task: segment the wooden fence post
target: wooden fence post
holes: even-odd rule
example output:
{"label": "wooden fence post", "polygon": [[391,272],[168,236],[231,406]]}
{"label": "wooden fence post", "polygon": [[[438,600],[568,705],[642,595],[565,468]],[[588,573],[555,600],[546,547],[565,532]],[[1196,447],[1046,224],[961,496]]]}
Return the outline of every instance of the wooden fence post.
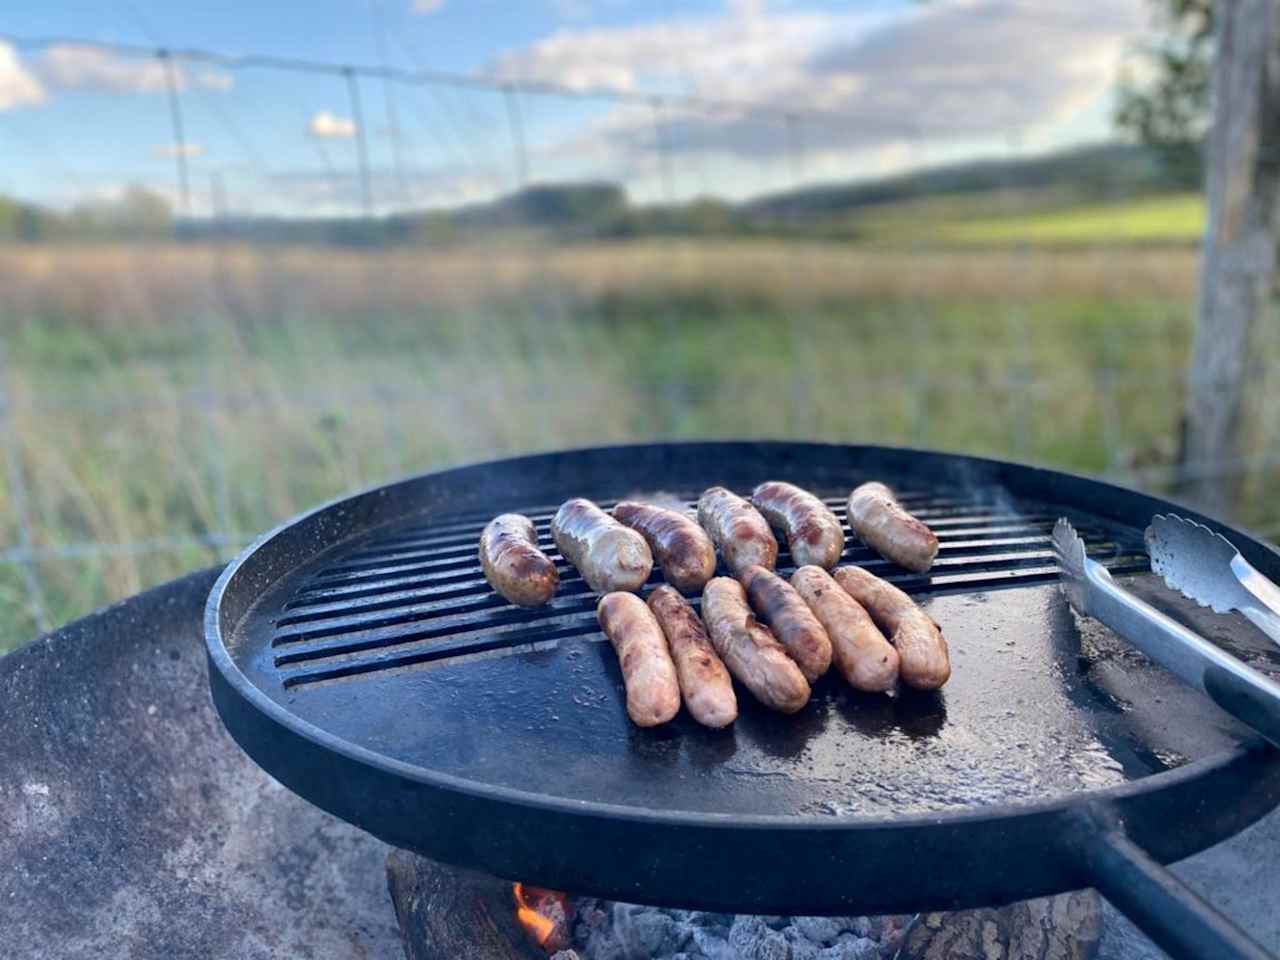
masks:
{"label": "wooden fence post", "polygon": [[1214,116],[1209,143],[1207,185],[1208,218],[1204,238],[1197,324],[1188,379],[1185,431],[1181,462],[1183,482],[1188,493],[1211,513],[1226,513],[1240,489],[1239,478],[1250,447],[1246,411],[1251,347],[1257,330],[1268,320],[1276,257],[1280,194],[1280,0],[1219,0],[1214,73]]}

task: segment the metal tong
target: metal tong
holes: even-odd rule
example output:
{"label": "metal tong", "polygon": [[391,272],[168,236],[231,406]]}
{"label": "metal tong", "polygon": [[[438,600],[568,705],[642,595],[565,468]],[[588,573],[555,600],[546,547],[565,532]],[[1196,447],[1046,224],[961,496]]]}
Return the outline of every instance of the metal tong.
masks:
{"label": "metal tong", "polygon": [[1106,568],[1086,556],[1085,544],[1065,517],[1054,526],[1053,543],[1061,568],[1063,589],[1073,607],[1082,614],[1096,618],[1189,685],[1207,694],[1218,706],[1280,747],[1280,685],[1180,624],[1118,585]]}
{"label": "metal tong", "polygon": [[1200,523],[1174,515],[1155,515],[1145,534],[1145,542],[1152,561],[1152,569],[1164,579],[1166,584],[1194,601],[1219,613],[1237,610],[1275,641],[1280,644],[1280,589],[1251,565],[1227,539]]}

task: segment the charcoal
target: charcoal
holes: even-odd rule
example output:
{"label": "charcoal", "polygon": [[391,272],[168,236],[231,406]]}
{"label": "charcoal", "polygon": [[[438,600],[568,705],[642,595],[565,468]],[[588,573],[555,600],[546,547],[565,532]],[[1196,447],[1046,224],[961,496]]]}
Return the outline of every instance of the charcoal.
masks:
{"label": "charcoal", "polygon": [[793,925],[807,938],[817,944],[825,946],[834,943],[841,932],[850,928],[842,924],[845,918],[817,917],[802,916],[794,918]]}
{"label": "charcoal", "polygon": [[727,941],[728,927],[724,925],[702,927],[692,927],[691,945],[697,950],[697,955],[712,960],[731,960],[732,955]]}
{"label": "charcoal", "polygon": [[842,935],[836,944],[821,951],[817,954],[818,960],[880,960],[880,953],[879,944],[871,939]]}
{"label": "charcoal", "polygon": [[746,915],[739,915],[734,918],[728,937],[728,942],[731,948],[740,953],[744,951],[750,944],[764,937],[766,933],[771,932],[761,917]]}
{"label": "charcoal", "polygon": [[680,949],[688,938],[687,928],[665,913],[641,907],[629,907],[615,904],[614,917],[615,934],[623,945],[625,957],[629,960],[649,960],[671,954]]}
{"label": "charcoal", "polygon": [[821,948],[817,945],[807,940],[789,940],[790,950],[790,955],[789,960],[818,960]]}
{"label": "charcoal", "polygon": [[791,950],[786,938],[780,933],[770,928],[766,922],[766,918],[747,916],[738,916],[734,921],[729,934],[729,945],[734,952],[735,960],[789,960]]}

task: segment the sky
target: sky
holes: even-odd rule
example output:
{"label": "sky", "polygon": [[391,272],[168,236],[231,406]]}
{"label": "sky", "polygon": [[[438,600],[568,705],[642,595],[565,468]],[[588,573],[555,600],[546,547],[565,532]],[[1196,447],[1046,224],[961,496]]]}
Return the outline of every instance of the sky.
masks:
{"label": "sky", "polygon": [[[358,128],[366,135],[371,205],[376,212],[457,205],[489,199],[528,183],[600,180],[622,183],[637,201],[687,200],[704,194],[739,199],[810,183],[866,179],[967,158],[1035,153],[1110,138],[1113,84],[1152,27],[1145,0],[867,0],[855,3],[798,0],[288,0],[210,3],[193,0],[54,0],[41,4],[11,4],[0,21],[0,192],[57,207],[112,200],[133,184],[145,185],[180,206],[175,154],[182,152],[189,171],[188,212],[297,216],[353,213],[362,209]],[[163,62],[152,55],[128,55],[95,42],[283,57],[483,78],[495,88],[358,79],[359,122],[344,76],[174,59],[173,76],[185,140],[176,139]],[[590,96],[546,92],[539,84],[595,93]],[[619,100],[603,91],[649,95]],[[514,144],[524,138],[524,163]]]}

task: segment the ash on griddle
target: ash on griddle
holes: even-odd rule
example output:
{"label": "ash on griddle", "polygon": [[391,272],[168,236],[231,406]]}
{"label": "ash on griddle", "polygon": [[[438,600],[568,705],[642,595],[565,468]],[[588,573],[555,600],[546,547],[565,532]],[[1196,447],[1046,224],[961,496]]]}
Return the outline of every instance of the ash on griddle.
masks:
{"label": "ash on griddle", "polygon": [[596,960],[886,960],[896,954],[909,917],[798,917],[731,915],[674,909],[664,909],[585,898],[576,898],[577,917],[573,933],[573,950],[553,956],[553,960],[570,960],[574,956]]}

